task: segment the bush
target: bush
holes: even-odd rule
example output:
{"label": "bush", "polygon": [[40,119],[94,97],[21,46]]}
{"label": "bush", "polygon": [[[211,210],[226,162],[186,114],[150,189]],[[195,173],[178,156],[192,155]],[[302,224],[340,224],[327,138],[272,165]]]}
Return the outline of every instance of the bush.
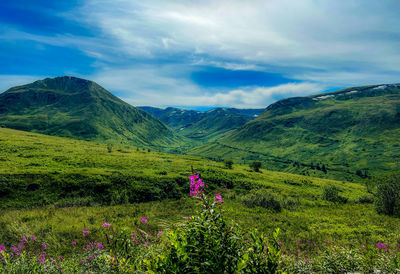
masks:
{"label": "bush", "polygon": [[400,210],[400,174],[393,174],[388,176],[381,178],[376,190],[375,203],[375,208],[377,213],[391,216],[395,215],[400,216],[399,210]]}
{"label": "bush", "polygon": [[335,186],[329,186],[323,188],[322,199],[326,201],[337,203],[346,203],[348,199],[345,197],[339,195],[340,189]]}
{"label": "bush", "polygon": [[250,168],[251,168],[256,172],[260,172],[260,167],[261,169],[262,163],[259,161],[255,161],[250,164]]}
{"label": "bush", "polygon": [[263,189],[258,189],[260,190],[254,190],[250,191],[250,193],[242,197],[241,202],[247,206],[250,207],[260,206],[261,207],[274,210],[274,211],[279,212],[283,209],[279,201],[275,197],[271,195]]}
{"label": "bush", "polygon": [[225,160],[225,167],[229,169],[232,169],[233,165],[233,161],[231,160]]}
{"label": "bush", "polygon": [[360,197],[357,201],[358,203],[365,204],[370,204],[374,202],[374,198],[371,196],[364,196]]}

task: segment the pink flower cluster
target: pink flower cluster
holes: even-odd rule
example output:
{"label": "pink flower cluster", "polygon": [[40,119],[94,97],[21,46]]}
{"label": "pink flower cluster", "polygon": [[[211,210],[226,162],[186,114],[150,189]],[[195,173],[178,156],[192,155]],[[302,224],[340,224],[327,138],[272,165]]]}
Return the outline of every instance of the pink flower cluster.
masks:
{"label": "pink flower cluster", "polygon": [[202,193],[204,192],[205,185],[199,177],[199,174],[195,174],[191,176],[189,176],[190,182],[190,196],[193,197],[197,197]]}
{"label": "pink flower cluster", "polygon": [[222,196],[219,194],[217,194],[214,198],[215,201],[220,204],[224,203],[223,199],[222,201]]}

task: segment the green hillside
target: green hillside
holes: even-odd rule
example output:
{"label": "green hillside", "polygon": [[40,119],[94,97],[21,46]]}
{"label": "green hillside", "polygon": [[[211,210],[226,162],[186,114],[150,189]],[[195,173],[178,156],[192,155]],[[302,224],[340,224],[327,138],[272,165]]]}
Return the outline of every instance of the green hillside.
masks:
{"label": "green hillside", "polygon": [[0,126],[22,130],[42,133],[50,135],[61,136],[113,144],[164,147],[172,148],[181,142],[181,138],[171,131],[166,125],[147,113],[124,102],[94,82],[78,78],[65,76],[65,77],[48,78],[26,85],[14,87],[0,94]]}
{"label": "green hillside", "polygon": [[222,138],[195,149],[190,152],[196,155],[205,155],[212,158],[221,159],[233,158],[236,162],[246,163],[256,160],[260,160],[265,168],[348,180],[358,179],[400,169],[400,85],[388,85],[357,87],[313,96],[288,98],[277,102],[267,107],[260,116]]}
{"label": "green hillside", "polygon": [[220,138],[230,131],[238,128],[259,115],[262,111],[262,109],[246,109],[224,108],[217,108],[206,111],[187,110],[169,107],[165,109],[161,109],[152,107],[138,107],[150,113],[159,119],[180,134],[190,139],[195,142],[199,141],[204,143],[212,139]]}

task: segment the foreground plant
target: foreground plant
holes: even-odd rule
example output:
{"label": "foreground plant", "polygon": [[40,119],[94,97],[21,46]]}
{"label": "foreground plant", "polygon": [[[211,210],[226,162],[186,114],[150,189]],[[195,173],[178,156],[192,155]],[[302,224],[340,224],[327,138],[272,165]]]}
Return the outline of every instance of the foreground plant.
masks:
{"label": "foreground plant", "polygon": [[250,236],[249,240],[245,240],[244,236],[237,225],[227,223],[223,216],[223,212],[221,207],[223,202],[222,197],[219,193],[213,197],[207,194],[205,185],[197,173],[189,177],[190,181],[190,196],[198,201],[200,207],[199,214],[188,218],[187,224],[179,228],[168,233],[168,243],[162,253],[158,256],[147,262],[148,270],[159,272],[194,273],[232,273],[236,272],[251,273],[274,273],[277,271],[280,259],[280,249],[277,241],[279,230],[275,232],[272,239],[268,242],[266,238],[255,230]]}

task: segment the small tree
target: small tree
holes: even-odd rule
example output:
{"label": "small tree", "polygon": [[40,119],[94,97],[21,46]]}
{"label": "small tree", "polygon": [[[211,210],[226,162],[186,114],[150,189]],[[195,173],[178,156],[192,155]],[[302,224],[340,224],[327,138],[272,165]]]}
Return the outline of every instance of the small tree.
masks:
{"label": "small tree", "polygon": [[322,199],[328,201],[336,203],[346,203],[348,199],[344,197],[339,195],[340,190],[335,186],[329,186],[323,188]]}
{"label": "small tree", "polygon": [[107,148],[108,153],[111,153],[112,152],[112,148],[113,148],[111,144],[109,144],[108,143]]}
{"label": "small tree", "polygon": [[229,169],[232,169],[233,165],[233,161],[231,160],[225,160],[225,167]]}
{"label": "small tree", "polygon": [[375,199],[375,208],[378,214],[383,214],[393,216],[400,216],[400,174],[394,174],[380,178],[377,184]]}
{"label": "small tree", "polygon": [[260,167],[261,169],[262,163],[259,161],[255,161],[250,164],[250,168],[251,168],[256,172],[260,172]]}

